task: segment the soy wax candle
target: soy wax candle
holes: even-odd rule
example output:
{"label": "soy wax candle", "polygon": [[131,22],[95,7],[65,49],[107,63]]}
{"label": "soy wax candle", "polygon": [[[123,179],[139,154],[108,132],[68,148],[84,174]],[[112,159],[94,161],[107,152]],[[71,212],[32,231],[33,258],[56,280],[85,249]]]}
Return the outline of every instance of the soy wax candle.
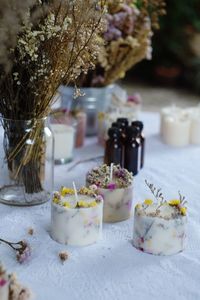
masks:
{"label": "soy wax candle", "polygon": [[174,104],[170,105],[172,106],[165,107],[161,110],[160,117],[160,132],[162,137],[163,133],[164,127],[166,117],[175,117],[181,113],[182,111],[182,109],[178,107]]}
{"label": "soy wax candle", "polygon": [[51,237],[56,241],[62,244],[65,244],[77,246],[86,246],[94,243],[100,238],[102,230],[103,205],[103,201],[102,197],[96,194],[96,186],[92,185],[94,186],[88,188],[84,187],[79,190],[76,195],[76,189],[62,187],[59,192],[55,192],[53,198],[52,202],[51,215]]}
{"label": "soy wax candle", "polygon": [[191,122],[189,117],[188,114],[182,112],[176,115],[166,115],[164,118],[162,128],[162,137],[164,142],[172,146],[180,147],[188,145],[190,141],[190,128]]}
{"label": "soy wax candle", "polygon": [[186,216],[186,209],[179,199],[172,200],[168,202],[158,203],[153,203],[152,199],[147,199],[141,204],[137,204],[135,208],[134,220],[133,239],[133,245],[138,249],[144,252],[156,255],[170,255],[178,253],[184,250],[185,246],[186,234],[187,217]]}
{"label": "soy wax candle", "polygon": [[200,106],[196,106],[198,107],[194,107],[187,110],[189,114],[191,120],[190,137],[190,142],[193,144],[200,145]]}
{"label": "soy wax candle", "polygon": [[103,222],[115,222],[122,221],[127,219],[131,216],[133,195],[133,178],[132,174],[125,169],[120,167],[119,165],[115,165],[111,164],[111,167],[105,164],[98,167],[94,168],[87,174],[86,181],[87,185],[95,184],[97,186],[97,190],[98,194],[102,196],[104,201],[103,216]]}

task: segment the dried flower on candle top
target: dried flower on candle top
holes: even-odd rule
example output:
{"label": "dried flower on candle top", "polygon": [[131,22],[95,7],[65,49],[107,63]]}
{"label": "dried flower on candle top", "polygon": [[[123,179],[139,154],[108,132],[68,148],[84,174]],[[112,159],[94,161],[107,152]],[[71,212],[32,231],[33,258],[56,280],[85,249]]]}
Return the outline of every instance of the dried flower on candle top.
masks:
{"label": "dried flower on candle top", "polygon": [[120,167],[120,165],[114,165],[113,168],[113,176],[111,181],[110,176],[110,167],[105,164],[102,165],[94,168],[90,171],[88,172],[87,177],[87,182],[90,184],[94,184],[101,188],[115,189],[118,188],[125,188],[129,186],[133,183],[133,178],[132,173],[125,169]]}
{"label": "dried flower on candle top", "polygon": [[[97,206],[99,202],[102,202],[103,200],[102,196],[97,194],[97,186],[93,185],[89,187],[90,188],[84,187],[80,188],[77,192],[78,196],[78,201],[74,198],[76,197],[71,198],[74,194],[74,190],[70,188],[64,187],[61,188],[60,192],[55,192],[53,198],[52,202],[66,208],[66,209],[77,208],[88,208]],[[85,196],[87,196],[87,199],[85,199]]]}
{"label": "dried flower on candle top", "polygon": [[158,216],[162,218],[168,219],[169,218],[173,218],[183,215],[181,216],[186,216],[187,210],[186,206],[185,208],[186,200],[185,202],[185,197],[180,194],[180,191],[179,194],[179,199],[173,199],[169,201],[164,200],[163,194],[161,193],[161,189],[157,189],[153,184],[149,183],[145,180],[146,185],[147,185],[157,201],[157,203],[154,203],[152,199],[147,199],[142,203],[144,204],[138,204],[134,207],[139,214],[143,213],[149,216]]}

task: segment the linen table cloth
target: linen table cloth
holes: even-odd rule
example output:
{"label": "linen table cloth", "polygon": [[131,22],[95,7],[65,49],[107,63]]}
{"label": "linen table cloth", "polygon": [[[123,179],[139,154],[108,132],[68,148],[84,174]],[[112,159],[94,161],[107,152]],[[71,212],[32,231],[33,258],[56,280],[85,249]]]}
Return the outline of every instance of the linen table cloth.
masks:
{"label": "linen table cloth", "polygon": [[[133,224],[133,218],[123,222],[103,225],[103,237],[97,244],[81,248],[71,247],[58,244],[49,237],[50,217],[50,203],[33,207],[11,207],[0,204],[0,237],[13,241],[24,239],[28,240],[31,245],[33,251],[31,260],[27,264],[21,265],[16,261],[15,256],[11,249],[0,243],[0,258],[10,272],[16,272],[20,282],[31,288],[36,300],[134,300],[151,300],[155,299],[170,300],[200,300],[200,147],[192,145],[184,148],[173,148],[163,144],[159,136],[159,115],[155,113],[142,113],[141,118],[145,125],[146,143],[145,168],[134,178],[134,204],[141,202],[147,197],[153,197],[143,181],[146,179],[162,189],[164,196],[168,199],[177,198],[179,189],[188,202],[188,242],[185,251],[177,255],[171,256],[155,256],[143,253],[134,248],[131,243]],[[87,171],[101,161],[93,161],[80,164],[68,171],[69,167],[77,160],[90,158],[96,156],[103,155],[103,148],[97,145],[96,138],[88,139],[84,148],[75,151],[75,161],[69,165],[55,166],[55,189],[59,189],[61,185],[71,186],[74,179],[78,187],[85,183],[85,176]],[[68,251],[69,258],[63,265],[57,256],[60,251]],[[33,236],[28,236],[27,231],[31,226],[34,230]]]}

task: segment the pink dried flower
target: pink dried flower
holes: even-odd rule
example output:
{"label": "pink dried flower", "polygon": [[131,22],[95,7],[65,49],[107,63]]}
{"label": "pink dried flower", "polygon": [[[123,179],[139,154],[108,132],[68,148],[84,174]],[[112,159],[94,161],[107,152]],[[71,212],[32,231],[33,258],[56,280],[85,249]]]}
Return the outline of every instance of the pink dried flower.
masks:
{"label": "pink dried flower", "polygon": [[103,196],[102,195],[98,195],[96,198],[97,203],[98,202],[102,202],[103,200]]}
{"label": "pink dried flower", "polygon": [[2,287],[8,282],[6,280],[2,278],[1,280],[0,278],[0,287]]}
{"label": "pink dried flower", "polygon": [[11,247],[12,249],[16,251],[16,258],[19,263],[23,263],[27,261],[30,258],[31,254],[31,249],[29,245],[26,241],[20,241],[16,243],[10,242],[3,239],[0,239],[0,242],[4,243]]}
{"label": "pink dried flower", "polygon": [[26,241],[22,241],[20,242],[21,248],[18,249],[17,252],[16,256],[17,260],[19,263],[23,263],[27,261],[30,258],[31,254],[31,249],[29,245]]}
{"label": "pink dried flower", "polygon": [[109,183],[107,186],[108,189],[112,191],[112,190],[116,189],[116,184],[114,183]]}

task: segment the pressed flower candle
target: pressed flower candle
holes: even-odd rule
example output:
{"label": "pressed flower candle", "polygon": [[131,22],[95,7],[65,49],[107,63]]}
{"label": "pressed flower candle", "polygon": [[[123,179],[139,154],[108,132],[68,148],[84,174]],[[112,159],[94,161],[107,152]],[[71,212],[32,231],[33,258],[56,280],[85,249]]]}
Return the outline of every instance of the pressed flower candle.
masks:
{"label": "pressed flower candle", "polygon": [[56,241],[62,244],[66,244],[78,246],[84,246],[89,245],[94,243],[98,240],[101,235],[102,227],[103,205],[103,198],[95,193],[96,187],[94,186],[90,188],[83,188],[78,191],[77,195],[75,195],[74,189],[67,188],[63,187],[59,192],[55,192],[52,202],[51,221],[51,237]]}
{"label": "pressed flower candle", "polygon": [[104,200],[103,217],[103,222],[116,222],[125,220],[129,218],[131,214],[132,207],[133,193],[133,178],[131,173],[124,169],[119,166],[113,166],[113,174],[112,179],[110,175],[111,168],[105,164],[99,167],[94,168],[88,173],[86,179],[87,185],[96,184],[98,193],[102,196]]}
{"label": "pressed flower candle", "polygon": [[[184,250],[185,246],[186,236],[187,218],[186,214],[187,210],[185,206],[184,197],[183,199],[180,195],[180,199],[175,199],[167,202],[163,200],[155,203],[151,200],[147,199],[141,204],[137,204],[135,207],[134,221],[133,236],[133,245],[138,249],[145,252],[156,255],[170,255],[178,253]],[[158,191],[157,196],[160,195]]]}

